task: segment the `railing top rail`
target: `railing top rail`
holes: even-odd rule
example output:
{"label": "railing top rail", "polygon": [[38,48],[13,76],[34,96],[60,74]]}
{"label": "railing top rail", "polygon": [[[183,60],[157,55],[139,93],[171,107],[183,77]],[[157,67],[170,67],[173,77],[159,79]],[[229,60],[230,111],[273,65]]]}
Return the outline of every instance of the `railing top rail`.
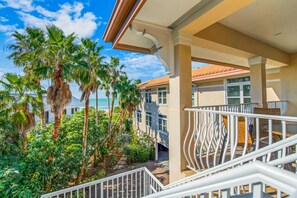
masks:
{"label": "railing top rail", "polygon": [[90,182],[85,183],[71,187],[67,188],[57,191],[56,191],[42,195],[41,198],[45,197],[49,197],[61,194],[67,192],[74,191],[72,190],[80,189],[85,187],[90,186],[107,181],[121,177],[127,175],[135,173],[141,171],[148,171],[145,167],[141,167],[141,168],[136,169],[119,174],[107,177],[97,180]]}
{"label": "railing top rail", "polygon": [[[242,162],[246,162],[262,156],[282,149],[292,145],[296,145],[297,143],[297,136],[292,136],[283,140],[257,150],[240,157],[236,158],[232,160],[216,166],[186,178],[180,180],[165,186],[166,189],[169,188],[179,185],[183,183],[197,179],[217,172],[223,170],[233,167],[237,165]],[[287,162],[288,158],[282,158],[277,160],[278,164],[282,164]],[[271,161],[271,165],[275,165],[274,161],[275,160]],[[297,157],[296,155],[294,156],[290,156],[292,157]]]}
{"label": "railing top rail", "polygon": [[267,103],[271,103],[280,102],[290,102],[287,100],[280,100],[278,101],[267,101]]}
{"label": "railing top rail", "polygon": [[228,115],[239,116],[253,118],[267,119],[276,120],[284,121],[297,122],[297,117],[289,116],[284,116],[268,115],[262,114],[244,113],[233,112],[225,111],[208,110],[193,108],[186,108],[183,110],[190,112],[198,112],[213,113],[223,115]]}
{"label": "railing top rail", "polygon": [[258,161],[248,164],[226,171],[198,180],[173,188],[166,190],[147,196],[147,198],[158,197],[174,197],[185,196],[199,193],[210,192],[216,190],[229,188],[235,186],[261,182],[267,184],[276,188],[281,191],[294,197],[297,195],[297,179],[296,175],[290,172],[265,164]]}
{"label": "railing top rail", "polygon": [[231,104],[217,105],[202,106],[194,106],[190,108],[200,108],[215,107],[225,107],[232,106],[247,105],[256,105],[259,103],[242,103],[238,104]]}

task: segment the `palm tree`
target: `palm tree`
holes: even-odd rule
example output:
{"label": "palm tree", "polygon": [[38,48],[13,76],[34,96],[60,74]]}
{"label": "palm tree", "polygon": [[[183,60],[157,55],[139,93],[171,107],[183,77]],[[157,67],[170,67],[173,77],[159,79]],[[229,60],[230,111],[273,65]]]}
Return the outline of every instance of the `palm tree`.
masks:
{"label": "palm tree", "polygon": [[[113,57],[112,56],[109,64],[107,64],[108,76],[107,74],[105,78],[103,78],[104,83],[103,86],[105,90],[106,94],[107,99],[108,98],[109,118],[109,133],[111,129],[111,128],[114,110],[114,104],[118,94],[116,87],[116,86],[119,82],[121,77],[127,74],[123,71],[124,65],[120,65],[120,63],[119,58]],[[111,96],[111,104],[110,101],[110,94]]]}
{"label": "palm tree", "polygon": [[[89,114],[89,107],[90,95],[98,90],[98,86],[99,82],[98,78],[101,72],[100,69],[100,50],[103,48],[97,46],[97,42],[92,41],[90,38],[81,39],[80,53],[78,56],[80,57],[80,61],[77,63],[87,67],[87,71],[86,69],[80,70],[82,69],[77,70],[76,78],[77,82],[80,86],[80,89],[82,93],[81,101],[85,100],[85,111],[83,133],[82,152],[83,156],[86,157],[87,147],[88,124]],[[78,174],[77,179],[77,184],[81,183],[81,179],[85,168],[86,163],[85,157],[82,163],[82,166]]]}
{"label": "palm tree", "polygon": [[120,132],[123,126],[124,120],[126,119],[127,113],[130,118],[135,110],[140,103],[141,94],[140,91],[137,85],[141,82],[138,80],[132,81],[126,76],[122,76],[118,85],[117,84],[117,89],[119,93],[119,105],[121,109],[121,117],[119,125],[119,129],[118,132]]}
{"label": "palm tree", "polygon": [[43,76],[44,79],[51,79],[51,84],[47,91],[47,103],[51,105],[51,110],[54,114],[55,120],[54,127],[52,135],[52,140],[57,141],[59,137],[62,113],[66,105],[70,102],[72,98],[72,94],[68,83],[72,81],[73,70],[76,66],[74,58],[74,55],[78,47],[73,43],[75,39],[74,33],[67,36],[65,36],[62,30],[52,25],[46,26],[46,33],[47,39],[44,45],[44,49],[42,52],[42,56],[44,60],[44,66],[36,68],[35,71],[37,74]]}
{"label": "palm tree", "polygon": [[[33,70],[39,67],[43,64],[43,60],[40,54],[42,53],[43,47],[45,40],[44,32],[37,28],[33,28],[27,27],[24,35],[16,31],[12,35],[16,42],[8,47],[14,51],[7,58],[13,59],[14,65],[19,66],[24,68],[24,72],[27,80],[35,82],[38,85],[39,93],[37,96],[39,100],[43,103],[43,97],[41,93],[42,92],[41,81],[41,76],[36,74]],[[42,105],[41,110],[41,121],[44,126],[45,124],[45,120],[44,105]]]}
{"label": "palm tree", "polygon": [[0,111],[7,114],[11,122],[17,126],[18,130],[22,133],[23,139],[23,144],[22,149],[25,153],[27,146],[27,139],[28,131],[33,127],[35,120],[35,114],[40,115],[40,110],[42,103],[34,96],[38,91],[38,87],[35,83],[27,81],[25,77],[23,77],[16,75],[8,73],[4,75],[4,80],[0,80],[0,85],[5,89],[0,92],[0,99],[1,97],[0,106]]}

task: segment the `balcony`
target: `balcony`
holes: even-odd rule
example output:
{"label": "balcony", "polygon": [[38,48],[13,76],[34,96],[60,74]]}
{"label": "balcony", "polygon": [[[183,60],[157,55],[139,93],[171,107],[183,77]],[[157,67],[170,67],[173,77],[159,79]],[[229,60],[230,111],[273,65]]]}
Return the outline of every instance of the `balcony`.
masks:
{"label": "balcony", "polygon": [[[254,152],[260,149],[269,146],[296,134],[297,134],[297,117],[280,116],[280,109],[276,108],[255,108],[256,104],[241,104],[239,105],[230,105],[188,108],[184,110],[188,112],[189,120],[188,130],[185,137],[183,151],[186,158],[188,168],[196,172],[200,172],[217,166]],[[286,154],[292,153],[295,148],[288,148],[276,154],[271,153],[261,160],[266,163],[273,159],[278,159],[286,156]]]}
{"label": "balcony", "polygon": [[[257,111],[256,104],[241,104],[239,105],[229,105],[188,108],[184,110],[189,113],[189,124],[187,133],[184,140],[184,147],[183,151],[187,162],[187,167],[191,170],[196,172],[196,174],[165,186],[159,182],[157,178],[145,168],[141,168],[99,180],[47,194],[41,198],[56,197],[175,197],[208,197],[235,198],[240,196],[249,197],[297,197],[297,191],[296,163],[297,157],[296,151],[297,139],[297,118],[285,116],[276,115],[254,114]],[[280,109],[274,107],[284,102],[275,103],[267,109],[272,112],[277,109],[280,114]]]}

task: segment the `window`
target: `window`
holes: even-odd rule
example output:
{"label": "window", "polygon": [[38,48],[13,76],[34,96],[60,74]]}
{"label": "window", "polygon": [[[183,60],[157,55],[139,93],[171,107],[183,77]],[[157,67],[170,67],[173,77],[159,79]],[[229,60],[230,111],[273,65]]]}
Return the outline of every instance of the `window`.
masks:
{"label": "window", "polygon": [[78,112],[79,110],[79,108],[75,108],[75,112]]}
{"label": "window", "polygon": [[227,104],[234,104],[247,103],[251,103],[250,88],[250,77],[245,77],[241,78],[229,79],[227,81],[227,86],[226,91],[227,89]]}
{"label": "window", "polygon": [[139,110],[137,110],[137,121],[138,123],[142,123],[142,112]]}
{"label": "window", "polygon": [[152,99],[151,96],[151,90],[149,89],[145,91],[145,102],[149,104],[149,102],[150,104]]}
{"label": "window", "polygon": [[45,121],[47,125],[49,122],[49,111],[46,111],[45,114]]}
{"label": "window", "polygon": [[152,125],[152,117],[151,112],[146,112],[146,125],[147,127],[151,127]]}
{"label": "window", "polygon": [[63,113],[66,115],[67,113],[67,109],[64,109]]}
{"label": "window", "polygon": [[159,88],[158,91],[158,104],[167,104],[167,89],[165,88]]}
{"label": "window", "polygon": [[71,110],[71,114],[73,115],[75,111],[75,109],[73,107]]}
{"label": "window", "polygon": [[166,132],[167,134],[167,116],[159,114],[158,121],[158,128],[160,132]]}

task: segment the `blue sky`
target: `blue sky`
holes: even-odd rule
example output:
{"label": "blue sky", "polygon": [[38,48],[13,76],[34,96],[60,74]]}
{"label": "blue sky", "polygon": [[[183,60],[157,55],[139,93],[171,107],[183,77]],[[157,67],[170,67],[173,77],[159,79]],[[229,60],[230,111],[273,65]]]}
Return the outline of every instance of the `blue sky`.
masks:
{"label": "blue sky", "polygon": [[[99,44],[105,46],[102,52],[106,57],[115,56],[120,58],[122,64],[126,65],[125,69],[129,77],[135,79],[140,79],[144,81],[154,78],[166,75],[166,72],[155,56],[128,52],[112,49],[110,43],[105,43],[102,38],[104,32],[116,0],[78,0],[76,1],[70,0],[0,0],[0,75],[9,72],[22,74],[22,69],[14,67],[12,61],[6,58],[10,52],[7,48],[13,41],[10,35],[13,31],[18,31],[22,32],[26,26],[43,28],[48,24],[53,24],[64,30],[67,35],[74,32],[78,38],[83,37],[90,37],[99,42]],[[71,87],[74,96],[79,97],[80,93],[77,86],[72,82]],[[198,67],[202,65],[196,63],[193,67]],[[46,87],[49,83],[44,81],[43,85]],[[103,97],[105,93],[101,92],[99,96]]]}

